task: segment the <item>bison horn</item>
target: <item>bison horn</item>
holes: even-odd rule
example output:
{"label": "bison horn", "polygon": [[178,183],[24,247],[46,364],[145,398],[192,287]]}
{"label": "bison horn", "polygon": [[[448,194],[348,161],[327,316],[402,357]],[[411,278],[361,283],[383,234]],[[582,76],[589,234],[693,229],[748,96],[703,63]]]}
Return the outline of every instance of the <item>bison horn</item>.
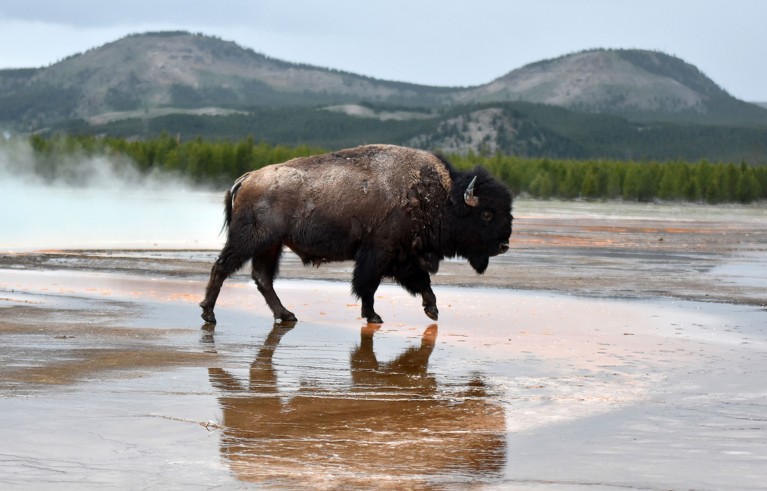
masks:
{"label": "bison horn", "polygon": [[477,178],[477,176],[475,176],[470,183],[467,188],[464,194],[464,199],[467,205],[473,207],[477,206],[479,203],[479,198],[474,195],[474,189]]}

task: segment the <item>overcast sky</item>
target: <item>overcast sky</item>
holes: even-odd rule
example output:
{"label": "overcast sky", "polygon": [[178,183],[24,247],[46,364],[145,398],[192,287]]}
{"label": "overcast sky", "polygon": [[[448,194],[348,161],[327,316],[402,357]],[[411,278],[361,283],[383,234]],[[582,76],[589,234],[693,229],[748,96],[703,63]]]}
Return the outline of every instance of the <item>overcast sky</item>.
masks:
{"label": "overcast sky", "polygon": [[161,30],[184,30],[214,35],[275,58],[344,70],[383,79],[446,86],[465,86],[485,83],[528,63],[591,48],[638,48],[664,51],[692,63],[731,94],[747,101],[767,101],[767,0],[749,0],[333,0],[0,0],[0,68],[46,66],[63,58],[118,39],[130,33]]}

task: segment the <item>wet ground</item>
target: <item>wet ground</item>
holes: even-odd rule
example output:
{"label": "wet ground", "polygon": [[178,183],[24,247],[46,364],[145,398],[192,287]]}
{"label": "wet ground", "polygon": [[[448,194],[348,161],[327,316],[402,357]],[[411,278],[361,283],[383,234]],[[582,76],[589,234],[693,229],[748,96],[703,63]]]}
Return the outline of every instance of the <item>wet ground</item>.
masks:
{"label": "wet ground", "polygon": [[767,214],[759,207],[608,206],[603,204],[519,202],[511,252],[492,262],[485,276],[478,277],[462,262],[445,261],[434,280],[441,316],[436,325],[423,315],[419,301],[392,284],[380,288],[376,308],[387,322],[381,326],[365,325],[347,285],[351,266],[344,263],[306,269],[287,254],[275,289],[301,321],[277,327],[245,271],[225,284],[217,309],[218,326],[204,326],[197,306],[215,250],[73,250],[9,252],[0,256],[0,405],[4,422],[0,450],[0,487],[11,489],[81,488],[434,489],[764,489],[767,472]]}

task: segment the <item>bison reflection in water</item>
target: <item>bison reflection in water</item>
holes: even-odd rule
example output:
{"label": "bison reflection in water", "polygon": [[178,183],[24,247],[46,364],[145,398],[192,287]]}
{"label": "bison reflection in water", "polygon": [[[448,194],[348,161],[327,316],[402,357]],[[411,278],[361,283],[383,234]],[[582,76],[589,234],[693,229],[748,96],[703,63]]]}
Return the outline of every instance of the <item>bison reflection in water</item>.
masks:
{"label": "bison reflection in water", "polygon": [[420,346],[409,348],[393,361],[380,363],[373,350],[373,337],[377,326],[368,325],[362,329],[361,342],[351,354],[351,387],[344,389],[303,385],[296,393],[282,394],[278,387],[278,373],[272,362],[274,351],[283,336],[291,328],[276,324],[251,365],[249,384],[243,383],[223,369],[209,369],[211,384],[221,392],[219,400],[222,411],[221,453],[239,479],[283,486],[353,487],[385,482],[405,484],[410,488],[429,483],[475,483],[500,477],[505,463],[505,417],[503,408],[489,399],[484,385],[477,377],[463,386],[442,387],[427,371],[428,360],[434,348],[438,326],[432,325],[425,331]]}
{"label": "bison reflection in water", "polygon": [[490,257],[507,252],[512,228],[511,195],[507,188],[479,166],[468,172],[457,171],[444,159],[426,151],[389,145],[369,145],[317,156],[299,158],[250,172],[239,178],[225,196],[225,224],[228,228],[227,241],[213,267],[201,306],[203,320],[216,323],[214,308],[223,282],[249,259],[252,263],[252,276],[275,318],[282,321],[296,321],[295,315],[283,306],[273,287],[283,246],[292,249],[305,264],[319,265],[331,261],[355,260],[351,289],[361,301],[361,315],[371,323],[383,322],[374,309],[374,295],[383,278],[392,278],[413,295],[421,295],[425,314],[435,321],[438,317],[436,298],[430,286],[430,275],[436,272],[442,258],[463,256],[479,274],[485,272]]}

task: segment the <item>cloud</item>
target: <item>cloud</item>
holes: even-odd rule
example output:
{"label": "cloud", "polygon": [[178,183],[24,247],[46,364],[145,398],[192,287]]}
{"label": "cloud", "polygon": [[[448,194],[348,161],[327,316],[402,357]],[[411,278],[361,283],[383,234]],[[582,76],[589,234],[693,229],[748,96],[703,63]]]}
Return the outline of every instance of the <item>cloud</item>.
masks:
{"label": "cloud", "polygon": [[241,16],[251,17],[260,11],[259,3],[241,0],[218,0],[214,2],[191,2],[184,0],[141,0],[105,2],[94,0],[69,0],[65,2],[56,0],[39,0],[32,2],[21,0],[4,0],[0,6],[0,19],[65,25],[86,29],[149,24],[174,24],[181,25],[186,23],[229,24],[240,22]]}

